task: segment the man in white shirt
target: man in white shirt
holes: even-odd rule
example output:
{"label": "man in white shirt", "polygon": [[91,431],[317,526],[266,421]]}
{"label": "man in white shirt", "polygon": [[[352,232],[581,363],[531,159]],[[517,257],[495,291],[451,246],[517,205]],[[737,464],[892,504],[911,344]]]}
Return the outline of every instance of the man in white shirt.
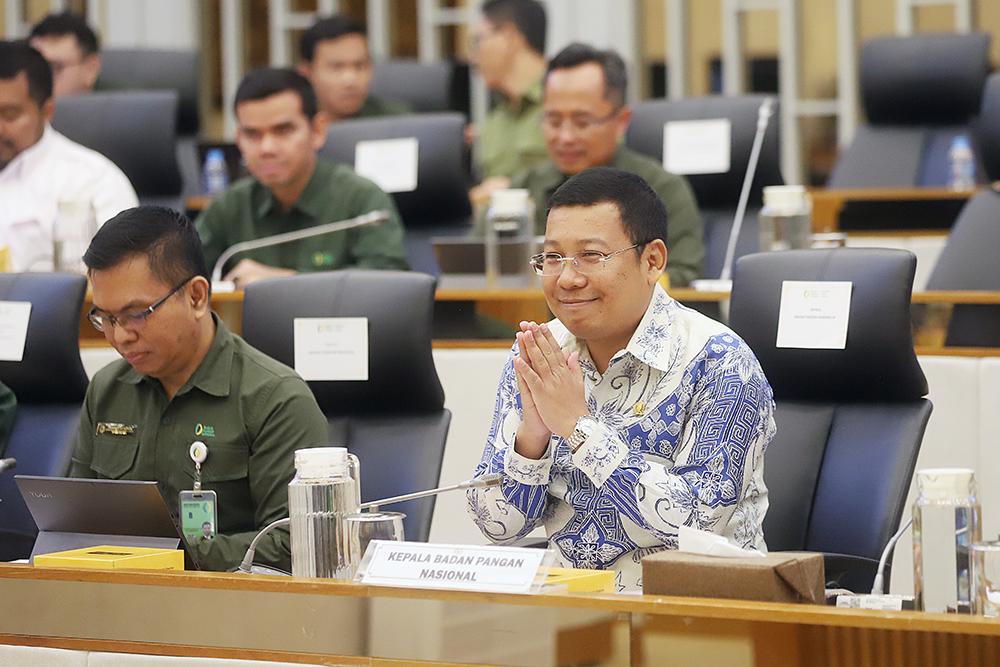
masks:
{"label": "man in white shirt", "polygon": [[49,126],[54,110],[52,69],[39,52],[24,42],[2,41],[0,45],[0,247],[9,247],[11,267],[15,271],[51,271],[53,267],[53,228],[60,203],[79,203],[92,205],[97,224],[101,224],[122,210],[136,206],[138,202],[135,192],[125,175],[107,158],[64,137]]}

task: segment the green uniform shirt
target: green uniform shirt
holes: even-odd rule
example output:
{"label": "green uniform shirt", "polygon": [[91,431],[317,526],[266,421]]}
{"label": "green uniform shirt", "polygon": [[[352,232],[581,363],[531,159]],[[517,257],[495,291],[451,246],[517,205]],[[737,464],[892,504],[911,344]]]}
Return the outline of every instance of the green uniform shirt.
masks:
{"label": "green uniform shirt", "polygon": [[[209,452],[202,466],[203,488],[217,492],[217,535],[212,539],[196,538],[190,542],[196,561],[204,569],[225,570],[239,565],[255,533],[274,520],[288,516],[288,485],[294,474],[294,451],[299,448],[328,446],[328,424],[306,383],[291,369],[256,350],[237,336],[233,336],[213,313],[217,333],[204,360],[171,401],[159,381],[136,372],[125,360],[118,360],[101,369],[90,382],[81,414],[81,425],[69,476],[157,481],[170,511],[176,515],[179,491],[193,489],[195,466],[188,452],[193,441],[204,441]],[[255,560],[290,571],[290,553],[287,529],[276,529],[260,541]],[[113,435],[107,424],[124,425],[131,433]]]}
{"label": "green uniform shirt", "polygon": [[319,160],[312,176],[302,194],[290,210],[284,211],[268,189],[252,177],[241,179],[216,198],[197,218],[196,226],[201,237],[208,266],[212,268],[224,251],[234,244],[347,219],[377,210],[389,210],[390,220],[377,225],[357,228],[237,254],[225,267],[224,274],[240,260],[247,257],[266,265],[304,272],[354,268],[407,270],[408,266],[403,243],[404,230],[393,200],[371,181],[356,174],[346,165]]}
{"label": "green uniform shirt", "polygon": [[7,386],[0,382],[0,456],[4,454],[8,440],[13,428],[16,412],[16,399],[14,393]]}
{"label": "green uniform shirt", "polygon": [[525,92],[524,96],[514,102],[504,95],[486,117],[480,133],[478,158],[480,175],[483,179],[498,176],[509,177],[537,163],[547,159],[547,148],[542,132],[543,109],[542,104],[542,83],[540,79]]}
{"label": "green uniform shirt", "polygon": [[[608,166],[638,175],[643,178],[660,197],[666,208],[668,216],[667,261],[666,270],[670,279],[670,285],[676,287],[689,285],[691,281],[702,277],[704,256],[703,224],[692,189],[685,178],[665,171],[653,160],[622,146],[616,152]],[[557,188],[568,179],[550,159],[512,177],[510,188],[527,188],[535,204],[536,216],[536,233],[543,235],[545,231],[548,201]]]}
{"label": "green uniform shirt", "polygon": [[351,119],[357,119],[375,117],[392,116],[408,114],[413,112],[412,108],[407,104],[403,102],[392,100],[387,100],[370,94],[356,113],[348,118]]}

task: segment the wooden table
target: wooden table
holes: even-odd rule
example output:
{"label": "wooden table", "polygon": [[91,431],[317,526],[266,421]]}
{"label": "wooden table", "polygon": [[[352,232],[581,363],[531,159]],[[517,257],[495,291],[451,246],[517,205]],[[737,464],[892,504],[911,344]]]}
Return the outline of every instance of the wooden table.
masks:
{"label": "wooden table", "polygon": [[[47,569],[3,563],[0,568],[0,643],[82,650],[360,665],[395,665],[428,657],[422,642],[403,641],[409,626],[420,623],[423,610],[433,609],[458,623],[456,635],[425,664],[523,664],[515,649],[551,640],[556,649],[550,664],[568,664],[581,659],[597,664],[669,665],[676,656],[662,652],[663,633],[697,638],[704,651],[702,664],[712,664],[713,641],[724,638],[748,641],[757,667],[809,665],[996,665],[1000,659],[1000,621],[971,616],[839,609],[833,607],[710,599],[620,595],[552,593],[536,595],[489,594],[372,587],[330,580],[205,573],[173,573]],[[612,628],[611,645],[587,640],[602,623]]]}
{"label": "wooden table", "polygon": [[876,201],[924,201],[965,200],[975,194],[976,190],[953,190],[949,188],[933,187],[907,188],[839,189],[816,188],[808,190],[812,201],[812,228],[815,233],[832,233],[840,230],[839,223],[840,214],[847,202]]}

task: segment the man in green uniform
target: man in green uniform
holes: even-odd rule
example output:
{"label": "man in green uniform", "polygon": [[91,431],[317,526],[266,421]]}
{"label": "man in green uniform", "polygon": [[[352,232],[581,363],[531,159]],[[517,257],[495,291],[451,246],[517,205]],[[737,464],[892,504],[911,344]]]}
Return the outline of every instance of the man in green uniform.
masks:
{"label": "man in green uniform", "polygon": [[[291,369],[264,355],[230,332],[210,309],[208,272],[197,233],[188,218],[166,208],[142,207],[125,210],[99,229],[84,257],[94,291],[90,319],[123,358],[104,367],[92,378],[81,413],[81,425],[69,475],[73,477],[156,480],[171,511],[177,512],[179,491],[193,489],[196,467],[188,451],[195,440],[206,444],[207,456],[201,467],[202,488],[217,492],[217,533],[212,540],[198,536],[190,541],[195,559],[204,569],[225,570],[238,565],[255,534],[270,522],[287,516],[287,486],[294,473],[294,450],[328,445],[328,425],[306,383]],[[257,561],[289,570],[290,554],[287,530],[272,530],[256,549]]]}
{"label": "man in green uniform", "polygon": [[546,13],[538,0],[490,0],[482,6],[483,18],[475,34],[474,64],[488,88],[498,94],[498,102],[487,116],[479,134],[478,168],[485,181],[472,192],[474,201],[499,187],[506,187],[507,178],[547,157],[545,142],[541,132],[542,108],[542,78],[545,72]]}
{"label": "man in green uniform", "polygon": [[702,276],[704,253],[703,225],[692,189],[684,177],[665,172],[658,163],[621,145],[632,113],[625,104],[627,80],[625,64],[614,51],[600,51],[584,44],[571,44],[550,60],[545,80],[543,131],[547,143],[549,159],[515,175],[511,180],[510,188],[528,188],[535,203],[537,234],[544,234],[548,201],[552,195],[569,177],[595,166],[609,166],[641,176],[660,197],[668,211],[667,270],[671,286],[684,286]]}
{"label": "man in green uniform", "polygon": [[373,70],[368,48],[366,26],[361,22],[346,16],[336,15],[321,20],[305,31],[300,40],[301,61],[298,70],[310,80],[318,97],[320,108],[329,115],[333,122],[349,119],[399,115],[413,112],[406,103],[380,98],[369,93]]}
{"label": "man in green uniform", "polygon": [[12,390],[0,381],[0,456],[2,456],[13,428],[16,412],[16,399]]}
{"label": "man in green uniform", "polygon": [[227,265],[225,278],[240,287],[259,279],[302,272],[355,268],[407,270],[408,266],[403,243],[404,231],[398,212],[390,197],[371,181],[355,174],[351,167],[318,159],[317,152],[325,141],[329,118],[319,109],[313,89],[302,75],[290,69],[261,68],[248,73],[238,88],[234,105],[238,123],[236,140],[251,176],[236,182],[204,210],[195,221],[210,268],[233,244],[348,219],[377,210],[388,211],[391,219],[376,225],[357,228],[246,252]]}

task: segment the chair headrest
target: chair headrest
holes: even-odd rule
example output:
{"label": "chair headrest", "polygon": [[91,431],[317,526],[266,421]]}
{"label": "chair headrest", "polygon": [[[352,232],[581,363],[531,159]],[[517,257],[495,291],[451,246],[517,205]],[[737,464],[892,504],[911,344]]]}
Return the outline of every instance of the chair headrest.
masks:
{"label": "chair headrest", "polygon": [[[674,121],[728,119],[731,124],[731,144],[730,169],[727,173],[687,175],[701,208],[736,208],[747,169],[758,122],[759,110],[766,97],[761,94],[735,97],[714,96],[679,100],[658,100],[641,102],[632,106],[632,117],[626,136],[627,146],[663,163],[664,123]],[[774,99],[772,115],[763,139],[760,156],[751,191],[750,205],[761,205],[763,187],[781,184],[779,138],[780,118],[778,101]]]}
{"label": "chair headrest", "polygon": [[173,90],[136,90],[131,91],[102,92],[57,99],[52,126],[70,139],[100,153],[116,164],[129,179],[140,198],[148,196],[172,196],[181,193],[181,179],[176,152],[176,121],[179,95]]}
{"label": "chair headrest", "polygon": [[988,181],[1000,180],[1000,73],[994,73],[987,78],[983,92],[980,114],[976,127],[976,137],[978,141],[979,155]]}
{"label": "chair headrest", "polygon": [[[908,251],[889,249],[844,248],[831,250],[803,250],[752,254],[738,259],[734,270],[729,323],[755,353],[771,385],[776,399],[891,402],[916,399],[927,394],[927,383],[913,350],[910,317],[910,300],[917,257]],[[852,285],[846,348],[842,350],[778,348],[776,344],[782,285],[785,280],[806,281],[850,281]]]}
{"label": "chair headrest", "polygon": [[101,74],[94,88],[101,91],[167,89],[178,92],[179,102],[177,121],[177,133],[186,136],[197,136],[200,125],[199,104],[201,67],[199,53],[195,50],[125,49],[101,49]]}
{"label": "chair headrest", "polygon": [[933,34],[927,35],[873,39],[863,47],[860,69],[860,87],[868,122],[872,124],[919,124],[934,125],[965,124],[979,112],[984,83],[990,68],[989,57],[990,36],[986,34]]}
{"label": "chair headrest", "polygon": [[83,400],[88,384],[88,379],[80,358],[79,344],[80,320],[88,280],[82,275],[59,273],[0,273],[0,301],[31,302],[31,308],[23,357],[20,362],[0,361],[0,380],[11,388],[21,403],[78,403]]}
{"label": "chair headrest", "polygon": [[428,412],[443,409],[444,394],[432,358],[431,333],[435,279],[423,273],[350,269],[341,271],[304,274],[255,282],[247,287],[243,303],[242,337],[251,345],[288,366],[294,367],[294,319],[306,317],[365,317],[368,325],[368,381],[309,381],[310,387],[326,416],[337,415]]}
{"label": "chair headrest", "polygon": [[355,165],[355,148],[358,142],[412,137],[418,140],[418,174],[416,191],[392,193],[405,227],[440,226],[459,221],[466,223],[473,213],[468,197],[468,180],[465,167],[464,136],[465,118],[461,113],[445,112],[343,121],[331,124],[326,142],[319,152],[320,157],[351,165]]}

